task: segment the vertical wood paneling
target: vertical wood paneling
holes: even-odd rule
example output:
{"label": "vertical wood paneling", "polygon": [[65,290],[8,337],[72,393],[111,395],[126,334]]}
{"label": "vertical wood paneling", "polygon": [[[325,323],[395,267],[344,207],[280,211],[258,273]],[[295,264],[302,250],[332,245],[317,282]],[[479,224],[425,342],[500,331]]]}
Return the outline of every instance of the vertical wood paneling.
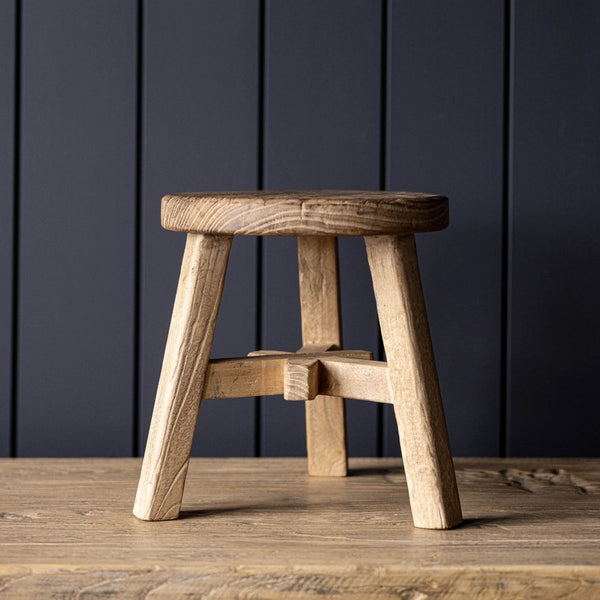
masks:
{"label": "vertical wood paneling", "polygon": [[[381,22],[380,3],[367,0],[311,0],[302,2],[276,1],[267,3],[266,40],[266,125],[265,188],[378,188],[379,171],[380,45]],[[297,272],[296,243],[294,238],[265,239],[263,284],[263,345],[270,349],[296,350],[301,344]],[[343,340],[346,347],[376,348],[376,316],[362,239],[341,240],[340,253]],[[268,399],[263,403],[262,452],[267,455],[305,455],[304,405]],[[369,455],[374,453],[377,441],[375,406],[353,401],[347,404],[349,454]]]}
{"label": "vertical wood paneling", "polygon": [[0,4],[0,196],[2,200],[0,204],[0,456],[8,456],[10,452],[11,438],[10,426],[11,422],[12,326],[13,254],[13,224],[14,146],[15,120],[15,40],[16,36],[15,23],[15,12],[16,6],[14,1],[5,1]]}
{"label": "vertical wood paneling", "polygon": [[600,4],[592,0],[567,3],[555,1],[516,2],[514,15],[513,133],[512,179],[512,302],[511,307],[509,452],[514,455],[599,455],[598,424],[600,417],[597,376],[599,358],[600,322],[597,293],[600,269],[600,243],[598,220],[600,145],[600,42]]}
{"label": "vertical wood paneling", "polygon": [[110,0],[100,3],[90,0],[29,0],[23,3],[21,193],[18,389],[18,451],[20,455],[127,455],[131,450],[133,402],[133,332],[135,129],[135,80],[136,9],[134,1]]}
{"label": "vertical wood paneling", "polygon": [[[20,107],[15,107],[15,0],[0,3],[0,191],[5,200],[0,205],[0,456],[9,454],[11,413],[14,147],[15,117],[20,108],[21,120],[17,385],[17,452],[22,455],[128,455],[132,449],[135,403],[139,401],[139,450],[143,452],[186,236],[160,229],[160,199],[166,192],[253,188],[259,183],[259,0],[183,0],[143,2],[142,62],[137,65],[137,0],[24,0]],[[496,455],[501,448],[502,278],[503,102],[505,1],[388,0],[387,130],[381,133],[382,2],[371,0],[266,0],[264,152],[264,188],[378,188],[381,162],[386,157],[387,188],[445,193],[451,199],[451,226],[447,231],[417,237],[423,280],[453,451],[457,455]],[[597,455],[595,372],[600,325],[595,298],[600,249],[594,225],[600,157],[599,8],[595,1],[513,0],[508,313],[508,451],[517,455]],[[262,269],[262,343],[269,349],[295,350],[301,342],[295,239],[265,239]],[[215,337],[214,356],[243,354],[254,347],[256,337],[257,247],[255,238],[236,238]],[[344,347],[378,349],[375,306],[362,239],[340,239],[340,262]],[[251,455],[255,441],[253,401],[208,401],[201,408],[194,455]],[[300,404],[262,400],[261,454],[305,455],[304,409]],[[374,455],[378,448],[377,406],[348,400],[349,454]],[[136,68],[142,69],[141,222],[136,224]],[[139,373],[135,361],[136,228],[140,227]],[[394,414],[385,406],[383,440],[384,454],[399,453]],[[132,397],[137,372],[140,398]],[[381,156],[381,140],[387,141],[387,157]]]}
{"label": "vertical wood paneling", "polygon": [[[164,231],[160,226],[160,198],[169,192],[229,189],[255,189],[257,174],[258,58],[258,29],[259,9],[257,1],[217,0],[198,2],[191,0],[177,0],[169,2],[147,2],[145,6],[144,56],[142,254],[141,307],[141,389],[140,451],[144,447],[157,385],[185,241],[185,234]],[[243,355],[255,347],[256,239],[239,237],[234,242],[214,341],[213,356]],[[206,400],[201,406],[193,453],[197,455],[252,455],[254,447],[254,405],[250,399],[220,401]]]}
{"label": "vertical wood paneling", "polygon": [[[425,294],[453,453],[459,455],[496,455],[499,450],[501,331],[502,160],[503,104],[503,2],[470,0],[453,3],[441,3],[434,0],[398,0],[391,3],[391,79],[389,188],[442,193],[450,197],[450,228],[443,232],[418,236],[418,246]],[[398,453],[397,431],[391,411],[386,411],[385,453]]]}

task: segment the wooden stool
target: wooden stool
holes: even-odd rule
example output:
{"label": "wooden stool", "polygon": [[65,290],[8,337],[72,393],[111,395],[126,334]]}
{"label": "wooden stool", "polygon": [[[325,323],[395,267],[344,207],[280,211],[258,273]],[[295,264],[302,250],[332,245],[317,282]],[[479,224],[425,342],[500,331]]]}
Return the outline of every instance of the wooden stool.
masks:
{"label": "wooden stool", "polygon": [[[257,191],[168,195],[162,201],[162,226],[188,235],[159,385],[133,513],[143,520],[165,520],[178,518],[199,408],[202,398],[228,398],[283,394],[287,400],[306,400],[308,462],[310,475],[346,476],[347,465],[343,397],[348,397],[393,404],[397,422],[414,526],[444,530],[460,523],[462,518],[425,309],[413,233],[440,230],[448,225],[448,200],[442,196],[403,192],[343,191],[301,191],[269,192]],[[257,352],[241,358],[209,360],[231,243],[234,235],[298,236],[298,247],[303,346],[297,353]],[[364,236],[374,289],[382,335],[388,362],[373,361],[370,352],[340,350],[337,236]]]}

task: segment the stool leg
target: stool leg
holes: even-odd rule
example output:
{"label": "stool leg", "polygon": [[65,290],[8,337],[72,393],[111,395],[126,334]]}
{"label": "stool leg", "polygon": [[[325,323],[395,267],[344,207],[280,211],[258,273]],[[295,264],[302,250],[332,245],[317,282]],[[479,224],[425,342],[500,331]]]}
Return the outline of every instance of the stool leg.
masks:
{"label": "stool leg", "polygon": [[445,529],[459,524],[462,520],[461,511],[431,342],[419,272],[414,235],[404,237],[388,236],[365,237],[367,251],[374,287],[382,335],[388,362],[392,396],[397,423],[414,525],[420,528]]}
{"label": "stool leg", "polygon": [[[340,348],[341,342],[339,307],[339,294],[337,241],[335,237],[303,236],[298,238],[298,255],[303,345],[320,346],[325,350],[332,347]],[[305,403],[306,409],[307,447],[309,474],[317,476],[345,476],[347,472],[347,463],[344,403],[342,397],[318,396],[311,401]]]}
{"label": "stool leg", "polygon": [[204,383],[232,240],[231,236],[207,236],[199,234],[188,234],[154,409],[133,512],[140,519],[153,521],[175,519],[179,514],[193,439]]}

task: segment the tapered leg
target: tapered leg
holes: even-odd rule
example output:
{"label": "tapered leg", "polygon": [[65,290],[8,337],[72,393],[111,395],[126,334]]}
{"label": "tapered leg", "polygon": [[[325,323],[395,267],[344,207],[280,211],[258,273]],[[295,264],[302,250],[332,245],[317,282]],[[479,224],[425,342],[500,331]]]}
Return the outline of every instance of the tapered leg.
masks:
{"label": "tapered leg", "polygon": [[[323,350],[341,347],[341,333],[340,329],[337,239],[333,237],[302,236],[298,238],[298,251],[303,347],[319,347]],[[319,476],[345,476],[347,472],[347,462],[344,405],[342,397],[318,396],[306,404],[307,450],[309,474]]]}
{"label": "tapered leg", "polygon": [[397,423],[414,524],[421,528],[445,529],[461,523],[462,516],[440,393],[419,273],[414,235],[401,237],[391,236],[365,237],[383,340],[387,356],[392,396]]}
{"label": "tapered leg", "polygon": [[178,518],[193,439],[213,338],[215,324],[220,303],[232,238],[228,236],[207,236],[199,234],[188,234],[157,394],[133,512],[136,517],[146,520],[166,520]]}

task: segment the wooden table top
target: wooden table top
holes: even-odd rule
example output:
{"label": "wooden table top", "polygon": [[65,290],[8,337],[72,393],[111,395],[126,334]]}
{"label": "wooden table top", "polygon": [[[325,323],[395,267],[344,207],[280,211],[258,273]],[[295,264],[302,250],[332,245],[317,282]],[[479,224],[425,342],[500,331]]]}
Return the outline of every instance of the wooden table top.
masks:
{"label": "wooden table top", "polygon": [[0,464],[0,596],[9,598],[96,597],[143,598],[184,597],[201,598],[322,598],[324,594],[337,594],[341,598],[400,598],[416,600],[451,598],[600,598],[600,459],[457,459],[457,477],[466,523],[447,532],[413,529],[401,461],[394,459],[352,459],[348,478],[308,478],[305,459],[193,459],[189,470],[181,520],[155,523],[138,521],[131,513],[141,461],[137,459],[1,459]]}

